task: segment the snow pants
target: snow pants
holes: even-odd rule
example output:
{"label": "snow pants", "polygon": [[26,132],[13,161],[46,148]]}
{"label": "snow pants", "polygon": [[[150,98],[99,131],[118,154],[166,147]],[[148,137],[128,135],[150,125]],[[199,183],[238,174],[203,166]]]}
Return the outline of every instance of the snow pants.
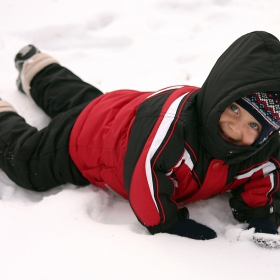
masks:
{"label": "snow pants", "polygon": [[88,103],[102,94],[100,90],[84,82],[70,71],[58,64],[51,64],[38,72],[34,77],[30,83],[30,95],[37,105],[42,108],[44,112],[52,118],[48,126],[40,131],[26,123],[24,119],[15,112],[11,111],[0,112],[0,168],[6,173],[8,177],[18,185],[24,188],[36,191],[45,191],[51,188],[67,183],[83,186],[89,183],[81,174],[71,159],[68,150],[69,136],[74,123],[80,113]]}

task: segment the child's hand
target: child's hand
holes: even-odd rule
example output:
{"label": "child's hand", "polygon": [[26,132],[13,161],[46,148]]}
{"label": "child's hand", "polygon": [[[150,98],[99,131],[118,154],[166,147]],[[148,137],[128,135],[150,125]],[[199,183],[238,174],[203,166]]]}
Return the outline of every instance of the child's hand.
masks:
{"label": "child's hand", "polygon": [[189,219],[184,219],[186,220],[181,220],[168,230],[167,229],[167,233],[173,234],[181,236],[199,240],[205,240],[212,239],[217,237],[216,232],[210,228],[202,224],[198,223],[193,220]]}
{"label": "child's hand", "polygon": [[274,234],[278,234],[278,232],[277,228],[278,228],[276,224],[270,220],[261,218],[260,218],[252,220],[249,224],[248,229],[255,228],[255,233],[263,233]]}
{"label": "child's hand", "polygon": [[260,246],[270,248],[279,248],[280,246],[280,235],[278,235],[277,225],[270,220],[266,219],[255,219],[250,222],[248,229],[254,228],[255,230],[254,234],[253,235],[253,241]]}

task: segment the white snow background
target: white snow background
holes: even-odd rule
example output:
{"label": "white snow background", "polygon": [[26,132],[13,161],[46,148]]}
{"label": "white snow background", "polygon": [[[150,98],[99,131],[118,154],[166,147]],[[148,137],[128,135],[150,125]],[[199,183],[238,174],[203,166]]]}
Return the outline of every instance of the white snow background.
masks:
{"label": "white snow background", "polygon": [[[217,59],[228,46],[241,35],[256,30],[265,30],[280,38],[280,0],[78,0],[0,0],[0,97],[12,103],[28,123],[40,129],[48,124],[49,118],[24,95],[18,92],[15,83],[17,73],[14,67],[13,59],[18,50],[28,43],[32,43],[59,60],[61,64],[69,68],[84,80],[98,87],[105,92],[118,89],[158,90],[167,86],[182,84],[201,86]],[[79,189],[72,185],[66,185],[45,193],[36,193],[19,188],[0,170],[0,279],[5,280],[136,279],[280,279],[280,250],[262,248],[245,238],[235,241],[239,231],[247,226],[238,224],[233,218],[228,203],[229,194],[187,205],[192,218],[215,229],[218,235],[216,239],[208,241],[199,241],[166,234],[150,235],[145,228],[138,223],[127,202],[92,186]]]}

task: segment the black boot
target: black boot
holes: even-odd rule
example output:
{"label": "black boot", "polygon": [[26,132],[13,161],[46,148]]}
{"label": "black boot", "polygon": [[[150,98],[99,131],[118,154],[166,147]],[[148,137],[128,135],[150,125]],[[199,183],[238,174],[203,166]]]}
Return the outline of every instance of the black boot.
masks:
{"label": "black boot", "polygon": [[28,45],[24,47],[16,54],[14,61],[15,61],[15,66],[19,73],[18,78],[17,76],[16,84],[20,92],[24,93],[22,86],[21,77],[21,73],[24,62],[30,58],[34,55],[41,52],[40,51],[40,50],[33,45]]}

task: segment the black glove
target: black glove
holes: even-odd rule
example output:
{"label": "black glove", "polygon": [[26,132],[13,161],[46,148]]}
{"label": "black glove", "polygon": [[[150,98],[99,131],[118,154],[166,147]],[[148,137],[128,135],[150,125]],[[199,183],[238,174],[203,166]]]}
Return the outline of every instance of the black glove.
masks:
{"label": "black glove", "polygon": [[174,226],[170,228],[165,232],[172,234],[199,240],[205,240],[212,239],[217,237],[216,232],[210,228],[202,224],[198,223],[191,219],[184,219],[186,220],[181,220],[174,225]]}
{"label": "black glove", "polygon": [[270,220],[262,218],[258,218],[253,220],[249,223],[248,229],[253,228],[255,228],[255,233],[261,233],[274,234],[278,234],[277,228],[278,228],[276,224]]}

